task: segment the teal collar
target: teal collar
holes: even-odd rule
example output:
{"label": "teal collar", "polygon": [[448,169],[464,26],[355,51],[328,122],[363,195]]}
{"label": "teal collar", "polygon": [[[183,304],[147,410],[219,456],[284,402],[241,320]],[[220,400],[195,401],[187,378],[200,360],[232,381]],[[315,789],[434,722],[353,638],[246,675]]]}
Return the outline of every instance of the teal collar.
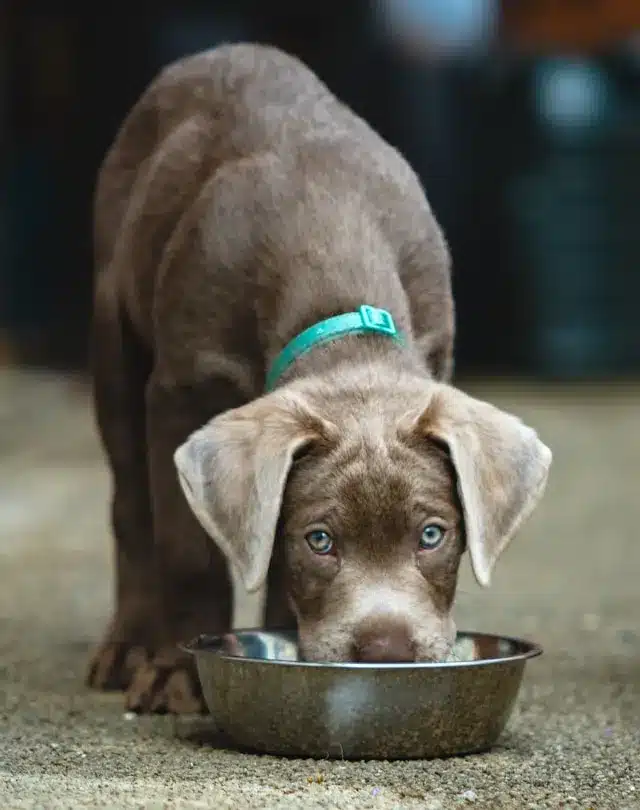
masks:
{"label": "teal collar", "polygon": [[404,336],[397,330],[390,312],[363,304],[356,312],[345,313],[317,323],[296,336],[275,359],[267,374],[266,391],[273,389],[278,379],[291,364],[314,347],[347,335],[356,334],[380,334],[391,338],[400,344],[404,344]]}

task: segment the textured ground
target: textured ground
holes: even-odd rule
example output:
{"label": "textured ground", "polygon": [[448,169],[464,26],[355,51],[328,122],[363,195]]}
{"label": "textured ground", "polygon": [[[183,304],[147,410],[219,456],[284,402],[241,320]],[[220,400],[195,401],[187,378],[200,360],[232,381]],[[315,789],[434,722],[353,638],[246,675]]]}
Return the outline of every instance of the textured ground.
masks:
{"label": "textured ground", "polygon": [[473,391],[517,412],[537,427],[556,455],[545,502],[501,562],[492,590],[480,593],[465,569],[457,619],[461,627],[529,636],[543,643],[546,655],[531,662],[516,711],[498,748],[488,754],[445,761],[401,763],[316,762],[247,756],[200,743],[196,722],[166,718],[128,719],[119,697],[88,693],[81,684],[88,648],[99,638],[110,604],[110,557],[106,520],[107,476],[98,451],[83,389],[56,379],[0,371],[0,807],[5,808],[296,808],[518,808],[640,808],[640,565],[638,473],[640,457],[640,387],[542,388],[491,384],[473,385]]}

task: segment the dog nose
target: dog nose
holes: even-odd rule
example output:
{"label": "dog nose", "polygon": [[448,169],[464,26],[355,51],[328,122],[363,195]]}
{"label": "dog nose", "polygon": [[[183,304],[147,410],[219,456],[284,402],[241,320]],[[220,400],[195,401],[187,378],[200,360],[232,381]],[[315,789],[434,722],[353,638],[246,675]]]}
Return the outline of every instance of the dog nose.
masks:
{"label": "dog nose", "polygon": [[356,635],[354,650],[354,659],[359,662],[376,663],[411,662],[415,660],[415,647],[407,627],[401,622],[385,622],[383,623],[373,623],[369,626],[361,629]]}

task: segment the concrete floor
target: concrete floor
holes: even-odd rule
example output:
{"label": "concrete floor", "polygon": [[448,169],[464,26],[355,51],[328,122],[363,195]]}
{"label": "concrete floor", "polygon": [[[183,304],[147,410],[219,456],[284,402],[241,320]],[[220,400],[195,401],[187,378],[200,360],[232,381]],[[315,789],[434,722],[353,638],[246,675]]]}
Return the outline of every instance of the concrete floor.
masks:
{"label": "concrete floor", "polygon": [[98,450],[85,389],[55,377],[0,372],[0,807],[5,808],[309,808],[519,808],[640,808],[640,565],[638,472],[640,464],[640,387],[538,388],[484,384],[466,388],[514,411],[537,427],[556,455],[546,500],[500,564],[491,591],[480,592],[465,569],[457,608],[458,626],[528,636],[542,643],[546,655],[530,663],[516,711],[498,747],[490,754],[442,761],[403,763],[310,762],[243,755],[203,741],[203,721],[157,717],[132,719],[123,714],[121,697],[86,692],[82,682],[89,646],[99,639],[110,607],[110,550],[106,516],[109,481]]}

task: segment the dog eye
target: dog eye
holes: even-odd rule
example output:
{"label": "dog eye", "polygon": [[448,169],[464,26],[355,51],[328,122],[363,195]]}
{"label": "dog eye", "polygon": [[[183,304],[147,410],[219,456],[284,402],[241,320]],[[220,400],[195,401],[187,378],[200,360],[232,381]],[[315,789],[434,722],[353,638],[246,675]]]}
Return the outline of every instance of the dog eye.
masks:
{"label": "dog eye", "polygon": [[305,537],[307,543],[313,552],[320,555],[324,555],[329,554],[333,550],[334,542],[328,533],[322,530],[316,530],[307,534]]}
{"label": "dog eye", "polygon": [[437,524],[432,523],[427,525],[423,528],[419,544],[420,548],[426,550],[432,550],[440,546],[444,539],[445,531],[442,527]]}

